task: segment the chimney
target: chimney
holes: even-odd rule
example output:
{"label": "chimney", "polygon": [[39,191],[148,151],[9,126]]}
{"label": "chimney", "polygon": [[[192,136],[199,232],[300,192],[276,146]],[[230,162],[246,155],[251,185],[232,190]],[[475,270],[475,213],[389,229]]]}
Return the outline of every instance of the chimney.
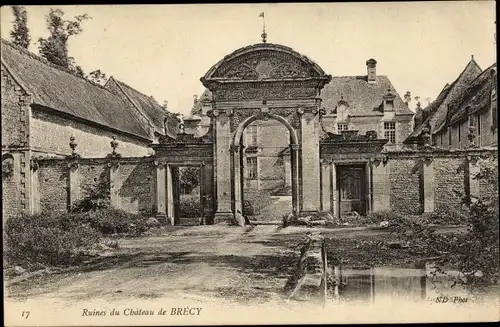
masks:
{"label": "chimney", "polygon": [[196,104],[198,100],[198,98],[196,94],[194,95],[193,96],[193,104]]}
{"label": "chimney", "polygon": [[367,79],[368,83],[375,83],[376,81],[376,67],[377,61],[374,59],[372,58],[366,61],[367,69]]}

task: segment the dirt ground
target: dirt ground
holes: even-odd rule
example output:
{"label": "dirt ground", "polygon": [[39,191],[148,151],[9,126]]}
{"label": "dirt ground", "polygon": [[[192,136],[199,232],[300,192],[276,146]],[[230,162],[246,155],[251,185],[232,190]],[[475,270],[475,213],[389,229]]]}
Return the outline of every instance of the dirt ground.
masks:
{"label": "dirt ground", "polygon": [[[70,271],[28,278],[21,276],[7,282],[6,296],[14,300],[31,299],[57,295],[69,302],[98,297],[102,299],[175,297],[179,293],[196,296],[221,298],[226,300],[244,303],[253,302],[263,302],[280,299],[287,279],[292,273],[297,263],[299,253],[293,248],[310,228],[265,226],[243,228],[223,226],[200,226],[162,231],[155,235],[119,240],[120,247],[102,254],[98,259]],[[349,239],[353,236],[376,235],[384,232],[376,231],[364,232],[358,228],[325,231],[331,238]]]}

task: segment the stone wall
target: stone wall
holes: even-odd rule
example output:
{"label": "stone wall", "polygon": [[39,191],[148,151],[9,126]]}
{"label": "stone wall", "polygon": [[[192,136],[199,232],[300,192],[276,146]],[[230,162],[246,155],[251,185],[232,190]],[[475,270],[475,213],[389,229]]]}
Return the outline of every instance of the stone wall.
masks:
{"label": "stone wall", "polygon": [[441,150],[425,151],[411,150],[380,153],[369,153],[365,151],[340,153],[341,148],[348,151],[348,147],[330,148],[323,144],[321,159],[323,159],[322,168],[323,175],[322,182],[322,208],[330,210],[335,217],[340,214],[337,202],[340,196],[337,188],[339,184],[338,168],[353,165],[365,165],[367,180],[365,187],[367,189],[368,207],[373,212],[389,210],[404,214],[420,214],[424,212],[443,211],[450,209],[459,209],[462,204],[463,197],[470,195],[483,198],[493,198],[498,197],[498,185],[493,185],[482,180],[476,180],[472,177],[479,171],[481,165],[477,163],[479,158],[496,158],[497,150],[493,148],[485,149],[455,150],[451,151]]}
{"label": "stone wall", "polygon": [[389,177],[390,181],[390,209],[394,211],[415,214],[420,213],[422,206],[422,197],[421,192],[422,184],[421,180],[423,176],[421,170],[419,161],[412,158],[401,158],[395,157],[390,159]]}
{"label": "stone wall", "polygon": [[498,197],[498,188],[481,180],[475,182],[472,177],[474,173],[475,158],[487,155],[495,157],[498,151],[491,149],[475,149],[473,150],[461,150],[451,151],[437,150],[426,155],[422,152],[395,152],[389,154],[388,169],[390,184],[390,209],[398,212],[411,214],[422,212],[426,206],[436,211],[460,208],[464,196],[472,194],[482,197]]}
{"label": "stone wall", "polygon": [[120,208],[127,211],[137,213],[141,212],[154,213],[155,209],[156,179],[155,169],[150,162],[142,161],[137,161],[135,162],[124,162],[118,169],[117,179],[117,194],[120,202],[119,203]]}
{"label": "stone wall", "polygon": [[27,147],[30,144],[28,143],[29,133],[28,127],[29,121],[29,107],[31,103],[31,98],[12,77],[7,71],[3,65],[1,65],[1,120],[2,142],[2,149],[11,148]]}
{"label": "stone wall", "polygon": [[40,211],[44,211],[58,213],[62,213],[67,212],[68,206],[68,187],[69,169],[66,162],[59,160],[52,160],[48,162],[40,162],[38,170],[38,181],[33,182],[38,184],[39,198],[39,205]]}
{"label": "stone wall", "polygon": [[70,136],[74,136],[76,140],[78,153],[85,157],[102,157],[111,152],[110,142],[113,136],[115,136],[119,144],[117,151],[124,156],[130,157],[137,156],[146,156],[152,153],[152,150],[148,148],[149,141],[143,140],[143,141],[82,123],[76,121],[51,114],[37,109],[33,109],[31,123],[31,141],[33,150],[36,152],[46,153],[54,155],[66,155],[71,153],[71,149],[68,145]]}
{"label": "stone wall", "polygon": [[94,191],[100,186],[105,190],[109,190],[111,203],[112,206],[133,213],[141,212],[154,215],[155,211],[155,199],[156,191],[155,168],[148,158],[126,158],[120,160],[120,165],[110,165],[107,159],[80,159],[77,167],[70,168],[67,160],[50,158],[52,159],[40,159],[37,174],[36,188],[39,193],[39,204],[34,204],[40,211],[61,212],[66,212],[71,204],[75,204]]}
{"label": "stone wall", "polygon": [[467,175],[466,168],[466,158],[448,157],[439,157],[435,159],[434,168],[436,172],[435,189],[435,202],[437,211],[456,208],[461,206],[462,196],[466,194],[467,183],[466,176]]}

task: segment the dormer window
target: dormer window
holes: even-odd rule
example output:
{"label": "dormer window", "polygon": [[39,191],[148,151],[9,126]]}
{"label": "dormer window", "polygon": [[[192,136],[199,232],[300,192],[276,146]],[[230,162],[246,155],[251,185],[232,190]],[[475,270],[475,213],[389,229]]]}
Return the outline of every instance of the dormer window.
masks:
{"label": "dormer window", "polygon": [[389,88],[388,91],[384,96],[384,112],[393,112],[394,110],[394,101],[395,97],[396,97],[394,93],[393,94]]}
{"label": "dormer window", "polygon": [[336,118],[337,126],[337,131],[339,132],[348,130],[348,125],[349,115],[348,110],[349,104],[345,101],[343,100],[343,96],[341,96],[341,100],[338,102],[336,110],[337,114],[337,120]]}

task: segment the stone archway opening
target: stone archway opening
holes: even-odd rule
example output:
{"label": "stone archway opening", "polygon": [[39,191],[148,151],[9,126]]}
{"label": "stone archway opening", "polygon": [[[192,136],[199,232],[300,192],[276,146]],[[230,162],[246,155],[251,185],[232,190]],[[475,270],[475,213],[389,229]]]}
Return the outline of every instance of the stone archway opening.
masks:
{"label": "stone archway opening", "polygon": [[[296,131],[286,118],[281,116],[267,113],[250,116],[239,124],[232,140],[232,168],[231,174],[233,182],[232,192],[233,196],[232,207],[233,212],[239,211],[259,220],[277,220],[284,214],[291,211],[298,212],[298,139]],[[271,212],[266,212],[266,215],[272,215],[263,218],[262,213],[258,213],[254,217],[254,212],[248,213],[247,205],[259,206],[259,203],[251,203],[255,194],[270,194],[274,191],[285,190],[290,189],[290,194],[284,194],[281,198],[276,195],[271,199],[278,203],[273,204]],[[286,153],[288,163],[276,161],[276,155],[280,152]],[[273,140],[269,141],[269,133],[273,134]],[[280,174],[279,179],[272,175]],[[264,139],[259,140],[259,135]]]}

